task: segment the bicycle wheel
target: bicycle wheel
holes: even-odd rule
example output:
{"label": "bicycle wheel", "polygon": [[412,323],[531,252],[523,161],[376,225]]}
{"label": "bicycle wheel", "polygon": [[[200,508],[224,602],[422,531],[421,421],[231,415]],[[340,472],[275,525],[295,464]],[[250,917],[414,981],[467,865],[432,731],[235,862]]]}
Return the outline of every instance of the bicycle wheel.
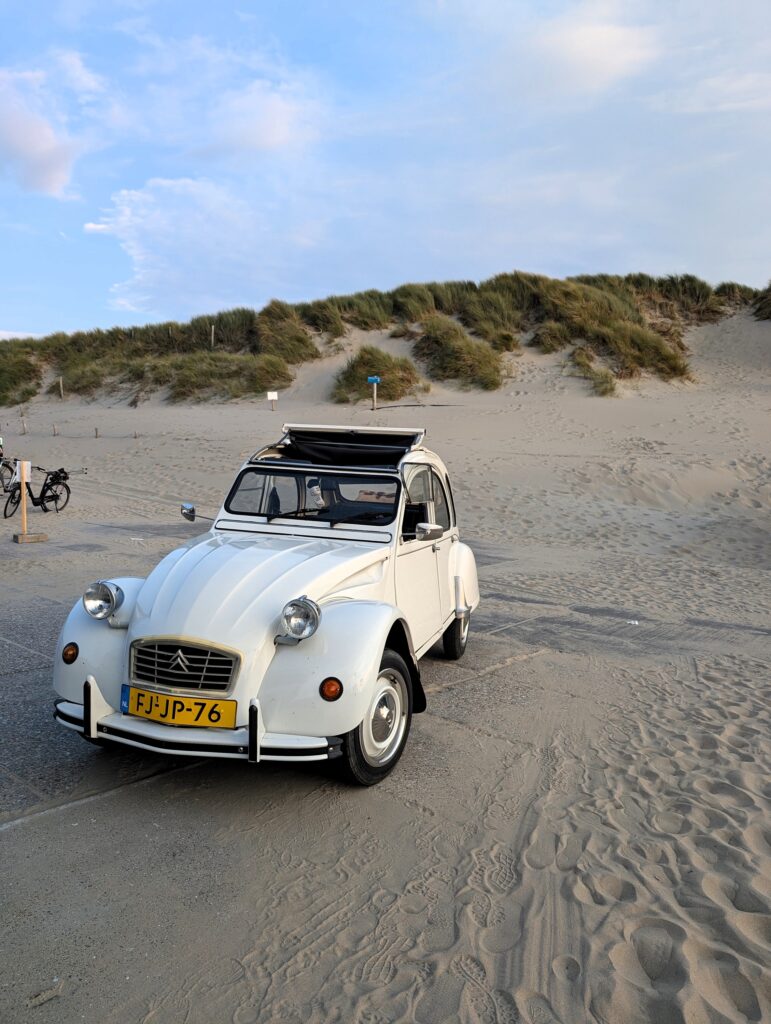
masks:
{"label": "bicycle wheel", "polygon": [[9,518],[13,516],[20,503],[21,489],[17,484],[12,489],[6,502],[4,510],[4,518]]}
{"label": "bicycle wheel", "polygon": [[70,487],[65,483],[54,483],[47,486],[41,496],[41,501],[43,508],[47,511],[52,509],[57,512],[62,511],[66,506],[69,500],[70,494]]}
{"label": "bicycle wheel", "polygon": [[0,466],[0,484],[4,492],[9,491],[9,485],[13,475],[12,471],[5,463]]}

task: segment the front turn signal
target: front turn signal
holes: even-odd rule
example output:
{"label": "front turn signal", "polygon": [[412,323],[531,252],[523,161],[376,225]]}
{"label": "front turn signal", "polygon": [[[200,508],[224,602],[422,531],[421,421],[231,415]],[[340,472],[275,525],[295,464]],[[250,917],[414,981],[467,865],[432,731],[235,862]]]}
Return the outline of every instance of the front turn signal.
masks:
{"label": "front turn signal", "polygon": [[73,642],[65,645],[62,650],[62,659],[66,665],[72,665],[76,660],[79,653],[79,648],[77,644]]}
{"label": "front turn signal", "polygon": [[338,700],[342,696],[343,690],[343,686],[340,680],[334,677],[328,677],[321,682],[319,690],[321,697],[325,700],[331,702]]}

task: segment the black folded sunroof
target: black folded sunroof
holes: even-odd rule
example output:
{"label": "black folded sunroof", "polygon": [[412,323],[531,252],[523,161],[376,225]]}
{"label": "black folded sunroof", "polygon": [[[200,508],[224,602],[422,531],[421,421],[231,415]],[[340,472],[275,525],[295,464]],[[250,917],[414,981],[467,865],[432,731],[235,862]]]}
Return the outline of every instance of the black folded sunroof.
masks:
{"label": "black folded sunroof", "polygon": [[424,434],[423,430],[407,430],[375,432],[341,428],[327,429],[287,426],[286,442],[280,446],[282,457],[294,461],[305,461],[320,465],[351,466],[374,466],[395,469],[405,454],[421,440]]}

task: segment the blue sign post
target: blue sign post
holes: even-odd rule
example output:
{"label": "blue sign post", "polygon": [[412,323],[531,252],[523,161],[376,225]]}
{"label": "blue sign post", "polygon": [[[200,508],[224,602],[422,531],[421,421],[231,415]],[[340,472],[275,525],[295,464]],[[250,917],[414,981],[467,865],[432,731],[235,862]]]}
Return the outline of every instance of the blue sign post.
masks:
{"label": "blue sign post", "polygon": [[380,376],[368,376],[368,383],[372,384],[373,389],[372,406],[372,410],[375,411],[377,407],[377,387],[381,380]]}

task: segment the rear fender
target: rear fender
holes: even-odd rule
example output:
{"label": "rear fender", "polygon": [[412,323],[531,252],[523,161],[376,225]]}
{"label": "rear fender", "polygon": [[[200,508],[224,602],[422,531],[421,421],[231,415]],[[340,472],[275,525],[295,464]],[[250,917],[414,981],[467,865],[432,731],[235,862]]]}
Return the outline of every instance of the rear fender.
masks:
{"label": "rear fender", "polygon": [[464,543],[460,542],[453,546],[452,574],[455,581],[455,611],[457,617],[462,617],[468,609],[472,611],[479,605],[480,597],[476,563],[474,554],[470,547]]}
{"label": "rear fender", "polygon": [[[262,681],[259,692],[260,707],[266,729],[271,732],[310,735],[339,736],[352,730],[363,720],[372,698],[384,649],[392,640],[410,669],[413,687],[414,711],[425,708],[425,699],[407,629],[397,609],[391,605],[372,601],[340,601],[322,605],[322,621],[316,635],[296,645],[279,645]],[[343,696],[331,703],[322,699],[318,690],[322,681],[331,675],[343,683]]]}

